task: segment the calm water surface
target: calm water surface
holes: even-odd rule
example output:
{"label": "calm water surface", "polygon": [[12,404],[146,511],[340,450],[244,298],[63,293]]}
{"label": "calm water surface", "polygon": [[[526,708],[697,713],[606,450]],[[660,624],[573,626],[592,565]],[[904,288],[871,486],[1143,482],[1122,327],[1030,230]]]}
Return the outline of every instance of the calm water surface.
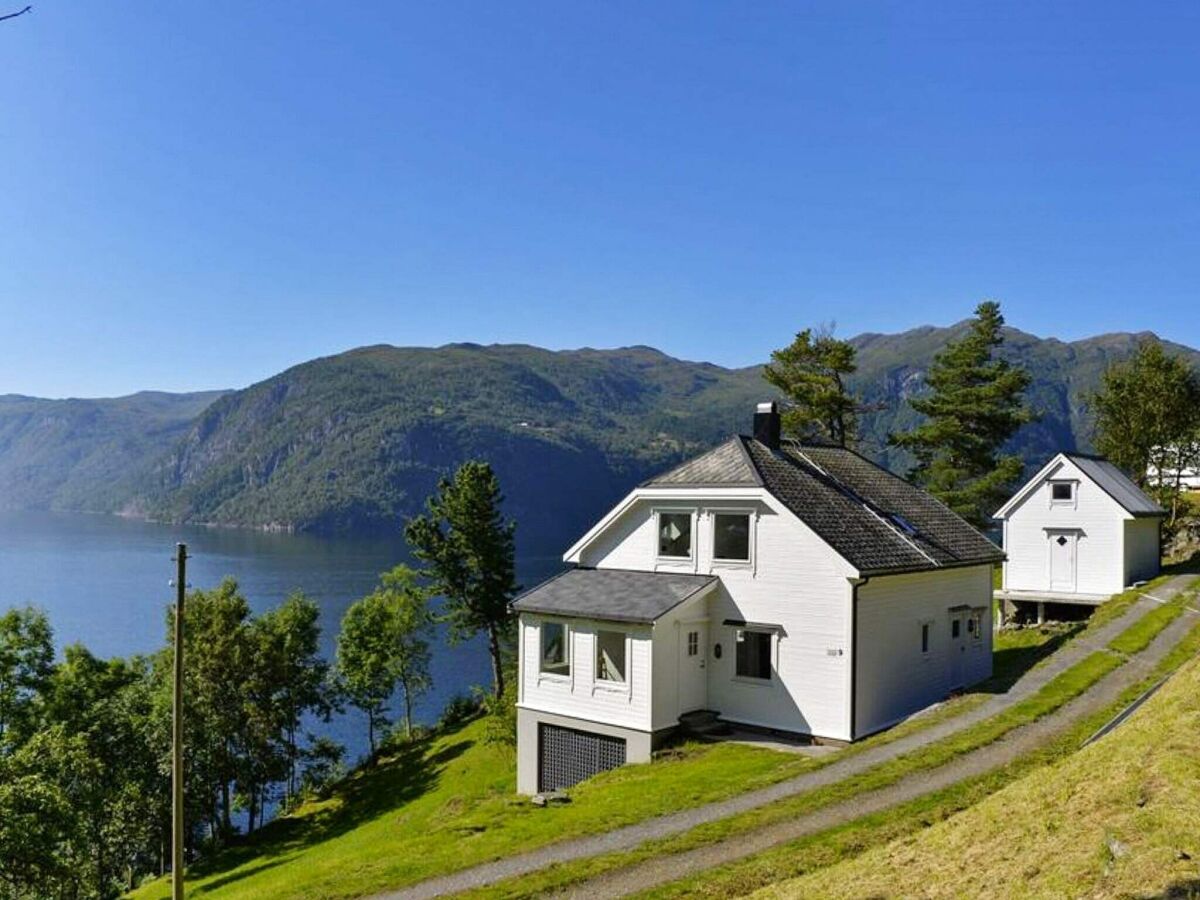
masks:
{"label": "calm water surface", "polygon": [[[80,641],[99,657],[152,653],[165,644],[166,610],[173,601],[174,547],[181,540],[189,546],[188,581],[195,588],[214,588],[226,575],[236,578],[255,612],[279,604],[289,593],[299,588],[321,605],[323,652],[331,658],[339,620],[349,604],[373,588],[379,573],[411,558],[398,531],[394,538],[333,538],[146,523],[105,516],[0,511],[0,610],[29,603],[44,609],[53,625],[57,647]],[[449,697],[476,684],[490,685],[490,666],[482,640],[447,648],[441,635],[434,643],[432,670],[434,688],[416,705],[420,721],[433,722]],[[310,728],[346,744],[351,761],[366,751],[366,718],[352,709],[329,723],[310,723]],[[524,556],[517,561],[520,583],[531,586],[562,568],[558,556]]]}

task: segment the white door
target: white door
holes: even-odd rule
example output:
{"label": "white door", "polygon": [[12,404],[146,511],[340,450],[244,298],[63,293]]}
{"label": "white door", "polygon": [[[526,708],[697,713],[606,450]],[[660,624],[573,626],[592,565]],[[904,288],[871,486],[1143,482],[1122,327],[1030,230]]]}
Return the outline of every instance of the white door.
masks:
{"label": "white door", "polygon": [[1076,588],[1076,534],[1064,532],[1049,532],[1050,559],[1050,591],[1074,592]]}
{"label": "white door", "polygon": [[949,615],[949,628],[950,640],[949,644],[948,673],[949,686],[951,690],[962,687],[965,682],[967,638],[966,631],[966,621],[967,615],[965,611],[952,611]]}
{"label": "white door", "polygon": [[706,660],[707,656],[707,624],[702,622],[683,623],[680,632],[680,657],[679,690],[680,714],[695,710],[705,709],[707,704]]}

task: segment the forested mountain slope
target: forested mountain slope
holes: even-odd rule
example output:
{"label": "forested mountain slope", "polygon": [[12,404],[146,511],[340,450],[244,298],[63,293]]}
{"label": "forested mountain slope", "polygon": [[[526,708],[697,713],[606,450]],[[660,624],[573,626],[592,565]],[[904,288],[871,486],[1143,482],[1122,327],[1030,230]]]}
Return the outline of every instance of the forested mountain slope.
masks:
{"label": "forested mountain slope", "polygon": [[[0,397],[0,505],[136,512],[164,519],[311,530],[397,527],[399,518],[417,510],[440,476],[468,457],[487,459],[497,468],[525,545],[548,551],[572,540],[601,512],[641,479],[738,431],[748,430],[754,403],[773,395],[757,367],[734,369],[676,359],[648,347],[555,352],[530,346],[457,344],[438,348],[367,347],[307,362],[238,392],[182,396],[141,394],[119,400],[62,402]],[[1128,356],[1147,334],[1111,334],[1073,342],[1043,339],[1009,328],[1005,353],[1033,373],[1030,400],[1042,417],[1016,437],[1013,448],[1035,465],[1059,449],[1092,449],[1088,401],[1107,363]],[[901,473],[909,461],[886,446],[887,433],[915,423],[908,398],[924,389],[924,375],[934,354],[966,327],[961,323],[947,328],[924,327],[893,335],[865,334],[852,339],[860,354],[856,386],[873,409],[861,422],[862,449]],[[1199,364],[1200,352],[1175,345],[1167,345]]]}
{"label": "forested mountain slope", "polygon": [[48,400],[9,394],[0,396],[0,508],[62,509],[113,512],[135,504],[154,465],[181,439],[198,414],[224,393],[220,391],[179,394],[147,391],[120,398]]}

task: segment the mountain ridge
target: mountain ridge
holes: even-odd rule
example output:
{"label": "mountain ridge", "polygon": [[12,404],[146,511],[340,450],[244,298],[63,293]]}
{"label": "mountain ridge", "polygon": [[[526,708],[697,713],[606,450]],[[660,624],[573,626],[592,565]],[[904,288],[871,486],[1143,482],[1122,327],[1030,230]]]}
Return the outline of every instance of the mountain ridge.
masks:
{"label": "mountain ridge", "polygon": [[[241,390],[173,394],[146,390],[122,398],[47,400],[10,395],[0,396],[0,506],[116,512],[163,520],[315,531],[390,529],[417,510],[439,480],[465,458],[486,458],[496,467],[524,540],[536,546],[560,546],[640,480],[749,426],[754,404],[775,394],[761,378],[761,364],[736,368],[678,359],[646,344],[607,349],[548,350],[532,345],[457,342],[436,347],[364,346],[302,362]],[[1151,332],[1105,334],[1065,342],[1008,328],[1003,354],[1029,368],[1035,378],[1028,398],[1043,418],[1020,433],[1011,445],[1031,466],[1058,449],[1091,450],[1089,397],[1107,363],[1128,356]],[[966,320],[949,326],[922,326],[895,334],[865,333],[852,338],[860,365],[853,384],[873,410],[861,418],[861,449],[888,467],[904,472],[910,461],[886,443],[886,435],[918,421],[907,400],[922,389],[932,355],[967,327]],[[1200,351],[1164,340],[1164,345],[1200,366]]]}

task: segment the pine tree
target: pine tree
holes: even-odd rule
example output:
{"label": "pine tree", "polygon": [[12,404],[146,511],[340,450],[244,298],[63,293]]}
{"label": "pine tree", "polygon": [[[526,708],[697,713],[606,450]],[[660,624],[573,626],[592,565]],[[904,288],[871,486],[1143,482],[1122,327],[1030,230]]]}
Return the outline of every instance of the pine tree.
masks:
{"label": "pine tree", "polygon": [[764,378],[783,393],[789,402],[783,413],[783,427],[790,433],[799,437],[822,436],[842,447],[853,441],[856,432],[857,416],[862,409],[860,401],[848,388],[847,380],[857,369],[855,347],[847,341],[836,339],[829,329],[805,329],[797,334],[793,342],[786,347],[772,352],[772,361],[764,370]]}
{"label": "pine tree", "polygon": [[1001,504],[1024,467],[1019,455],[1000,455],[1000,449],[1019,428],[1035,418],[1022,399],[1031,379],[1029,373],[996,356],[1003,342],[1003,318],[998,302],[988,301],[979,304],[966,336],[949,343],[934,359],[926,379],[931,394],[911,400],[913,409],[927,417],[926,422],[906,433],[890,435],[891,444],[911,451],[918,461],[910,476],[975,526],[986,527],[991,512]]}
{"label": "pine tree", "polygon": [[427,501],[428,514],[410,519],[404,532],[418,559],[427,565],[421,574],[429,579],[432,592],[445,598],[450,641],[463,641],[481,632],[486,634],[492,664],[495,696],[504,695],[504,656],[510,642],[514,623],[508,606],[518,591],[515,578],[514,543],[515,523],[505,520],[500,508],[503,499],[495,473],[486,462],[468,461],[459,468],[452,479],[442,479],[437,494]]}

